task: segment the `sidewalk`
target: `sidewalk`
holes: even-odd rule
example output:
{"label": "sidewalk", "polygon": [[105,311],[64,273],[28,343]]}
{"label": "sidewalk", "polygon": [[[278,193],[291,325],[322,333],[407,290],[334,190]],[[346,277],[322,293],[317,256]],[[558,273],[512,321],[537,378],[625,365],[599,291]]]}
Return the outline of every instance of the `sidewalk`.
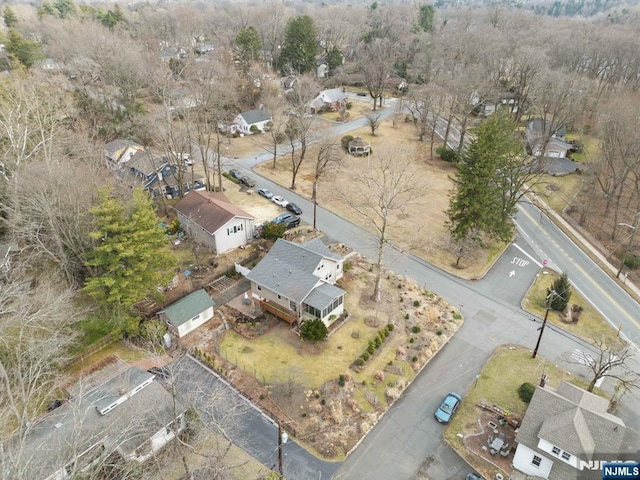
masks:
{"label": "sidewalk", "polygon": [[[605,270],[607,270],[615,276],[618,270],[615,266],[613,266],[601,252],[578,231],[559,214],[548,205],[544,200],[540,199],[538,195],[533,194],[534,204],[539,204],[555,223],[559,224],[575,238],[584,251],[588,251],[587,253],[594,257],[598,260]],[[632,281],[625,281],[624,286],[631,290],[636,298],[640,298],[640,289]]]}

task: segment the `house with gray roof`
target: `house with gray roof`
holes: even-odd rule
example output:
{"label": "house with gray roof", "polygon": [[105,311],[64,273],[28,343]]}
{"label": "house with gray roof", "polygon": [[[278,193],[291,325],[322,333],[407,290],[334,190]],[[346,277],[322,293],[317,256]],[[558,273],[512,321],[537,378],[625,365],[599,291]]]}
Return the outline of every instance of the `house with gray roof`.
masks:
{"label": "house with gray roof", "polygon": [[278,239],[267,254],[250,272],[246,277],[251,281],[251,289],[253,297],[258,300],[262,308],[291,323],[295,323],[309,319],[320,319],[328,326],[343,313],[345,291],[334,284],[342,277],[344,259],[329,250],[319,238],[300,244]]}
{"label": "house with gray roof", "polygon": [[118,168],[123,164],[129,161],[137,152],[142,151],[144,152],[144,147],[141,145],[133,141],[124,139],[117,139],[105,145],[104,150],[104,154],[107,161],[107,165],[111,168]]}
{"label": "house with gray roof", "polygon": [[27,478],[35,480],[56,480],[89,477],[92,470],[113,460],[114,455],[127,462],[145,462],[183,431],[185,424],[184,414],[187,409],[155,380],[154,374],[127,365],[110,376],[103,376],[101,382],[96,385],[89,381],[83,386],[78,384],[76,391],[82,393],[28,425],[26,431],[4,441],[0,447],[3,453],[3,472],[6,478]]}
{"label": "house with gray roof", "polygon": [[316,98],[313,99],[309,104],[310,113],[318,113],[326,110],[331,111],[335,111],[347,104],[347,96],[342,88],[335,88],[321,91]]}
{"label": "house with gray roof", "polygon": [[191,332],[212,318],[214,313],[215,303],[204,289],[200,289],[186,296],[157,313],[159,318],[167,324],[170,330],[176,334],[180,338]]}
{"label": "house with gray roof", "polygon": [[556,126],[549,121],[538,118],[530,121],[527,125],[525,134],[529,150],[533,156],[540,157],[565,158],[572,146],[565,141],[566,131],[566,126],[562,125]]}
{"label": "house with gray roof", "polygon": [[263,108],[259,108],[238,114],[230,124],[219,123],[218,128],[225,133],[241,133],[247,135],[254,134],[252,133],[265,131],[272,120],[272,116],[269,111]]}
{"label": "house with gray roof", "polygon": [[[562,381],[556,389],[538,386],[535,391],[515,439],[518,444],[513,461],[513,467],[531,477],[553,480],[565,480],[580,478],[592,478],[588,475],[596,473],[594,478],[600,478],[601,472],[598,461],[604,459],[615,460],[619,454],[626,428],[621,419],[607,412],[609,400]],[[593,465],[597,466],[594,473]]]}
{"label": "house with gray roof", "polygon": [[230,203],[228,198],[222,192],[194,191],[186,194],[174,207],[181,225],[195,241],[208,245],[218,256],[234,249],[245,245],[253,239],[255,234],[255,217],[238,207]]}

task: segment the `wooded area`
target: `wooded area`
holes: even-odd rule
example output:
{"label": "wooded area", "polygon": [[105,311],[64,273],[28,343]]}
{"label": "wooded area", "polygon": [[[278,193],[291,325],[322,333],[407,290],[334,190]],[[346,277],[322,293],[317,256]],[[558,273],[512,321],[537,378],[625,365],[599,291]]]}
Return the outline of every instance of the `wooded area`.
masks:
{"label": "wooded area", "polygon": [[[506,203],[500,206],[501,220],[496,224],[454,203],[463,215],[476,215],[477,223],[451,229],[461,255],[476,247],[474,232],[485,227],[501,241],[509,237],[507,223],[525,183],[531,183],[533,168],[526,167],[524,151],[513,153],[512,136],[500,146],[484,147],[480,140],[501,128],[523,133],[529,120],[543,118],[543,150],[559,128],[566,127],[580,166],[581,190],[566,201],[568,213],[631,269],[640,266],[636,246],[628,239],[640,211],[640,54],[640,9],[618,4],[608,12],[584,2],[574,11],[596,16],[553,18],[570,13],[565,5],[535,8],[535,12],[505,7],[447,8],[447,2],[420,5],[287,3],[276,0],[252,3],[178,3],[94,6],[67,0],[56,0],[34,5],[18,4],[4,6],[0,58],[0,400],[5,434],[26,431],[62,382],[56,367],[71,355],[77,333],[73,324],[96,314],[112,331],[141,335],[139,322],[129,307],[138,300],[157,294],[157,287],[173,268],[153,206],[137,184],[113,173],[105,159],[105,145],[116,139],[133,141],[172,160],[183,173],[188,159],[197,159],[209,190],[220,189],[227,135],[219,129],[244,111],[263,108],[274,114],[267,135],[274,163],[283,144],[291,145],[294,180],[309,146],[316,134],[306,107],[321,89],[349,86],[371,95],[374,111],[389,93],[389,78],[405,79],[408,86],[395,91],[416,128],[415,142],[425,143],[425,163],[433,160],[436,148],[445,145],[454,126],[460,133],[460,147],[454,153],[468,165],[490,152],[505,156],[484,178],[495,178],[495,168],[503,174],[496,192]],[[377,214],[374,227],[381,230],[380,265],[388,210],[396,207],[392,198]],[[334,145],[327,138],[326,158],[317,157],[316,185]],[[436,119],[446,122],[445,141],[434,134]],[[404,198],[420,186],[412,184],[398,194],[405,207],[411,203]],[[155,207],[161,216],[168,214],[166,199],[156,199]],[[464,153],[465,137],[476,138],[475,147]],[[488,106],[505,114],[484,119]],[[476,176],[462,167],[458,182]],[[297,79],[285,95],[284,80]],[[486,200],[484,210],[496,205],[496,197]]]}

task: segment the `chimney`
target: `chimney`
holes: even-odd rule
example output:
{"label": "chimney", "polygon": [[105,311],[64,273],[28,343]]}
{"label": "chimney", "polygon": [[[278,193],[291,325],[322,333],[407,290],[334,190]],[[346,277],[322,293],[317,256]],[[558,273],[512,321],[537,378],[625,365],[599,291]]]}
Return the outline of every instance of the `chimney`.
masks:
{"label": "chimney", "polygon": [[540,380],[540,382],[539,386],[544,388],[546,383],[547,377],[547,375],[545,374],[543,374]]}

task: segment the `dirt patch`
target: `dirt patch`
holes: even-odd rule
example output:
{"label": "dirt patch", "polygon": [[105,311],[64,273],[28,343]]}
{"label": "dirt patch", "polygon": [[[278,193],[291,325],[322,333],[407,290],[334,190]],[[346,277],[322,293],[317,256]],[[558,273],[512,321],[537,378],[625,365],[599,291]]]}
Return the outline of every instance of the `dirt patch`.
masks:
{"label": "dirt patch", "polygon": [[[338,284],[348,292],[344,301],[349,317],[323,342],[304,342],[290,326],[267,315],[264,321],[252,321],[231,310],[218,309],[221,320],[214,333],[202,332],[202,340],[190,346],[197,348],[203,358],[267,413],[286,423],[286,429],[297,439],[324,457],[335,459],[343,458],[376,423],[380,417],[400,395],[420,370],[460,327],[462,320],[460,313],[435,294],[426,291],[408,279],[388,271],[383,272],[382,302],[375,302],[370,298],[374,280],[370,262],[358,254],[348,259],[344,275]],[[268,339],[270,352],[290,352],[286,358],[272,354],[263,358],[263,337]],[[343,245],[332,245],[334,251],[349,252]],[[379,344],[359,363],[372,344]],[[227,337],[231,330],[238,333],[231,342]],[[318,374],[328,379],[317,383]]]}

